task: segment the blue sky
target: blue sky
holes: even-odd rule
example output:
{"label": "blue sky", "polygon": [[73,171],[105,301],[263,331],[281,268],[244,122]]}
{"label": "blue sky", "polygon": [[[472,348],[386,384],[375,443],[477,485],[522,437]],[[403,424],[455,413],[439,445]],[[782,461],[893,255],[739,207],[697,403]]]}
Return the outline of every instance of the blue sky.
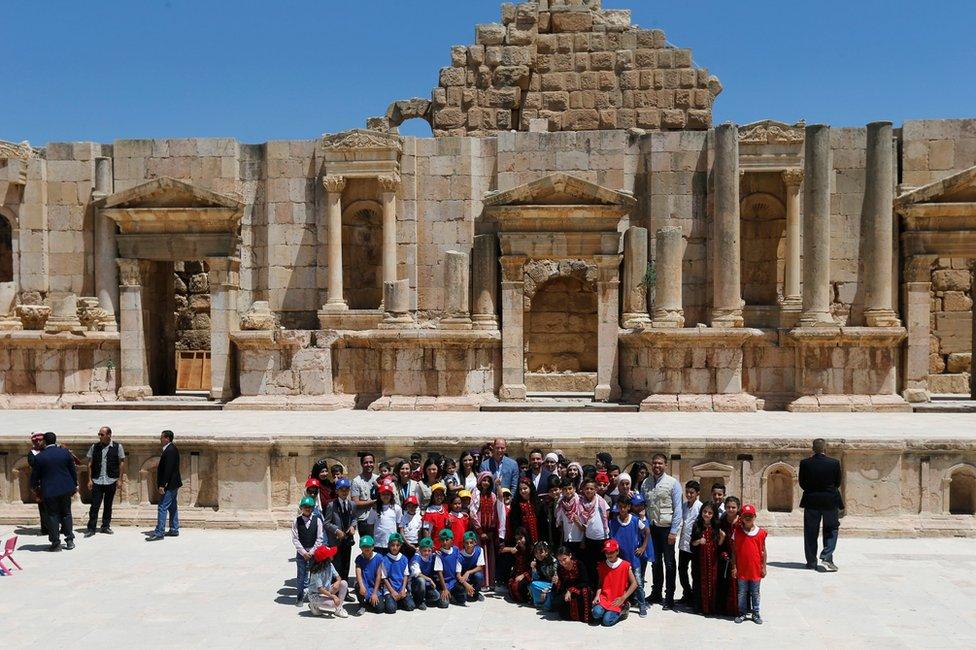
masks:
{"label": "blue sky", "polygon": [[[439,68],[449,64],[451,45],[473,43],[474,24],[499,20],[497,0],[215,1],[202,0],[52,1],[5,2],[0,54],[6,65],[0,111],[0,139],[46,142],[144,137],[231,136],[245,142],[304,138],[364,125],[366,116],[383,114],[391,100],[431,94]],[[938,0],[927,2],[865,0],[798,2],[707,0],[604,0],[604,7],[631,8],[635,25],[664,29],[671,44],[692,48],[696,63],[718,75],[726,88],[715,104],[715,121],[749,122],[766,117],[854,126],[873,121],[976,116],[976,7],[972,0]],[[403,131],[422,135],[430,129],[412,122]]]}

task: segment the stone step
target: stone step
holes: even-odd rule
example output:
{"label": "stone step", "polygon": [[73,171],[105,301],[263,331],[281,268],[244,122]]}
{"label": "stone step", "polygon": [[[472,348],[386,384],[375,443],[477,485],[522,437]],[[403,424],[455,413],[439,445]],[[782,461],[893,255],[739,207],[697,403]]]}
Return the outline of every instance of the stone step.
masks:
{"label": "stone step", "polygon": [[225,403],[198,397],[187,398],[182,396],[159,396],[137,401],[125,401],[73,404],[71,409],[92,410],[124,410],[147,411],[151,410],[170,411],[216,411],[223,410]]}
{"label": "stone step", "polygon": [[624,404],[556,399],[537,399],[522,402],[501,402],[483,405],[479,408],[483,412],[577,412],[608,413],[635,412],[639,412],[639,405],[633,404]]}
{"label": "stone step", "polygon": [[949,400],[943,399],[925,403],[912,404],[913,412],[918,413],[976,413],[976,400],[957,399],[953,400]]}

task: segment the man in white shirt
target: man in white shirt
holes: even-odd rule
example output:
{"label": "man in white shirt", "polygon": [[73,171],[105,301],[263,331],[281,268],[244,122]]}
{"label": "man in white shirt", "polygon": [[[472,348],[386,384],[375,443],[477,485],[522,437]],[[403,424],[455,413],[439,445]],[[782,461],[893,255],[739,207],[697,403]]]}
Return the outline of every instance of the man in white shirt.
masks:
{"label": "man in white shirt", "polygon": [[375,458],[372,453],[367,452],[360,455],[360,461],[362,469],[361,473],[352,480],[351,487],[351,498],[356,508],[357,527],[360,538],[367,535],[372,536],[373,532],[373,525],[370,519],[370,513],[376,501],[373,491],[378,475],[374,474]]}
{"label": "man in white shirt", "polygon": [[[682,505],[682,521],[679,536],[679,558],[678,569],[679,577],[682,588],[682,596],[679,602],[688,605],[694,604],[697,587],[697,580],[694,580],[694,557],[690,546],[693,527],[697,519],[702,504],[699,499],[700,485],[698,481],[690,480],[685,485],[684,496],[685,500]],[[688,574],[690,565],[692,569],[692,579],[694,583],[690,582]]]}
{"label": "man in white shirt", "polygon": [[99,510],[104,502],[101,533],[112,534],[111,524],[112,508],[117,488],[125,483],[125,452],[121,444],[112,440],[112,429],[104,425],[98,432],[99,441],[91,445],[87,453],[89,477],[87,486],[91,496],[91,503],[88,522],[85,534],[86,538],[95,534]]}

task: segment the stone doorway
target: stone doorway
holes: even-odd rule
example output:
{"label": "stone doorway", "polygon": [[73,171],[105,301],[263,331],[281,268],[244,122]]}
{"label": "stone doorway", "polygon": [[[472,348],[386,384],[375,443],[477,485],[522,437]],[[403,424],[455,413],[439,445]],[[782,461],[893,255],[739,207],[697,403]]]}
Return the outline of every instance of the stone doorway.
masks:
{"label": "stone doorway", "polygon": [[176,393],[209,392],[210,386],[209,373],[204,372],[205,363],[209,361],[211,350],[211,299],[209,281],[209,265],[204,261],[174,262],[173,284],[174,314],[175,327],[172,358],[175,364],[176,379],[174,387]]}
{"label": "stone doorway", "polygon": [[374,201],[358,201],[345,210],[342,219],[343,279],[344,297],[350,310],[375,310],[380,308],[382,301],[383,271],[383,228],[381,206]]}

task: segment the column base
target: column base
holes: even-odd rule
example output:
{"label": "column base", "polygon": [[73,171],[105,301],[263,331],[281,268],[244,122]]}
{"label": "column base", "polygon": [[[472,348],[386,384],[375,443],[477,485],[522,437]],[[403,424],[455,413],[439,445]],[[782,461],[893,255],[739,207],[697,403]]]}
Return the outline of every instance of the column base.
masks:
{"label": "column base", "polygon": [[453,330],[468,330],[472,329],[472,322],[470,318],[466,317],[455,316],[455,317],[442,318],[438,324],[438,329]]}
{"label": "column base", "polygon": [[500,387],[498,396],[501,401],[524,401],[526,397],[526,387],[524,383],[522,384],[505,384]]}
{"label": "column base", "polygon": [[781,301],[779,319],[781,328],[791,328],[795,327],[799,324],[802,311],[802,299],[798,296],[786,297]]}
{"label": "column base", "polygon": [[341,312],[349,310],[347,303],[343,300],[344,301],[330,301],[325,303],[320,310],[320,312],[329,313]]}
{"label": "column base", "polygon": [[496,315],[486,314],[474,314],[472,318],[472,328],[478,330],[495,330],[500,329]]}
{"label": "column base", "polygon": [[901,321],[891,309],[871,309],[864,312],[866,325],[870,327],[901,327]]}
{"label": "column base", "polygon": [[388,312],[386,317],[377,324],[377,329],[406,329],[414,325],[414,321],[410,314],[393,314]]}
{"label": "column base", "polygon": [[152,396],[153,392],[151,386],[121,386],[118,391],[118,399],[128,401],[140,400]]}
{"label": "column base", "polygon": [[55,334],[67,332],[75,334],[81,334],[86,330],[78,320],[56,320],[50,317],[46,323],[44,329],[45,333],[50,334]]}
{"label": "column base", "polygon": [[683,328],[685,321],[683,310],[671,310],[662,308],[660,309],[655,309],[653,319],[650,324],[650,327],[657,328]]}
{"label": "column base", "polygon": [[743,314],[741,308],[732,310],[722,309],[717,309],[712,311],[711,316],[711,327],[727,327],[735,328],[744,326]]}
{"label": "column base", "polygon": [[624,312],[621,317],[621,327],[628,329],[638,329],[647,326],[651,321],[650,316],[645,312]]}
{"label": "column base", "polygon": [[594,401],[599,402],[607,402],[619,399],[621,392],[619,385],[603,384],[597,384],[594,390]]}
{"label": "column base", "polygon": [[23,330],[23,326],[21,320],[16,317],[2,317],[0,320],[0,331],[16,331]]}
{"label": "column base", "polygon": [[808,311],[802,313],[799,320],[799,327],[830,327],[838,325],[829,312],[825,311]]}

